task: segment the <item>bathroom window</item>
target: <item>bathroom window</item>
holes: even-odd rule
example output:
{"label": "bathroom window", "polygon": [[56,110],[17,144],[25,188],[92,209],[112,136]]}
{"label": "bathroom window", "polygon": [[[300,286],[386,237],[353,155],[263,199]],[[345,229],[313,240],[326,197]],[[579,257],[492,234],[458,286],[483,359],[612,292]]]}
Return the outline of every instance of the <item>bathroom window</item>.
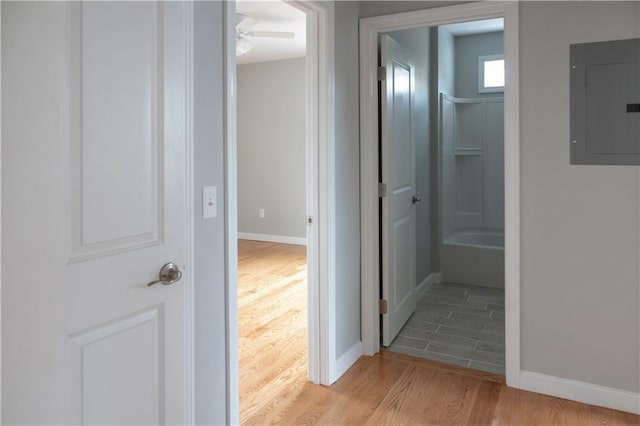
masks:
{"label": "bathroom window", "polygon": [[478,57],[478,93],[504,92],[505,76],[504,55],[488,55]]}

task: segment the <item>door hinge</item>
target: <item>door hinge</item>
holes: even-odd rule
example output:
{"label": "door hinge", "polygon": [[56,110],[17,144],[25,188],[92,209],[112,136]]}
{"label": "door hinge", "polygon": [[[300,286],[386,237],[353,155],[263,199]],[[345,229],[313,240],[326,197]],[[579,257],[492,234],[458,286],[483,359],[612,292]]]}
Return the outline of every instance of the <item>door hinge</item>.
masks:
{"label": "door hinge", "polygon": [[381,197],[386,197],[387,195],[387,187],[386,183],[380,182],[378,184],[378,196]]}
{"label": "door hinge", "polygon": [[383,299],[380,299],[379,302],[379,313],[382,314],[387,314],[387,309],[388,303],[387,305],[387,300]]}
{"label": "door hinge", "polygon": [[377,71],[377,77],[378,81],[382,81],[386,79],[386,67],[382,66],[378,66]]}
{"label": "door hinge", "polygon": [[308,224],[312,224],[313,222],[312,216],[307,216],[307,222]]}

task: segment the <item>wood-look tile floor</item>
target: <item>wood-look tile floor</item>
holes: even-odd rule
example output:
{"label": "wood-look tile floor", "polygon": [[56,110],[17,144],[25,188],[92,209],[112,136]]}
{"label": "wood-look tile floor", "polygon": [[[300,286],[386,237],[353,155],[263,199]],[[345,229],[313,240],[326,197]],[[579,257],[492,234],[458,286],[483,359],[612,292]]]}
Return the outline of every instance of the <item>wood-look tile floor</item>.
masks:
{"label": "wood-look tile floor", "polygon": [[393,351],[455,365],[501,374],[505,373],[505,325],[504,290],[470,285],[450,283],[432,284],[417,301],[416,311],[401,330],[389,349]]}
{"label": "wood-look tile floor", "polygon": [[240,394],[240,419],[242,424],[324,425],[363,424],[420,425],[640,425],[640,416],[596,407],[506,387],[502,376],[385,351],[373,357],[362,357],[330,388],[307,383],[306,361],[306,293],[304,247],[248,241],[239,241]]}

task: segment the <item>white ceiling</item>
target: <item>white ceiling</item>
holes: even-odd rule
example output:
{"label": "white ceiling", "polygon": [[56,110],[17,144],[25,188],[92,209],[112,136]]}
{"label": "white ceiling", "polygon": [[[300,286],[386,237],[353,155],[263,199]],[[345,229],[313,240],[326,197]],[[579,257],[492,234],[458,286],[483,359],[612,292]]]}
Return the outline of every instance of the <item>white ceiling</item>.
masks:
{"label": "white ceiling", "polygon": [[236,4],[237,13],[245,15],[258,21],[258,23],[250,28],[251,31],[276,31],[293,32],[295,35],[293,39],[250,37],[250,42],[253,46],[252,50],[236,58],[239,65],[244,64],[292,58],[305,56],[306,40],[306,14],[292,6],[280,1],[268,0],[254,1],[238,0]]}
{"label": "white ceiling", "polygon": [[499,31],[503,31],[504,27],[504,18],[497,18],[493,19],[489,19],[477,21],[458,23],[440,26],[452,33],[455,36],[460,36],[480,34]]}
{"label": "white ceiling", "polygon": [[[293,32],[295,35],[293,39],[253,37],[249,38],[250,42],[253,46],[252,50],[236,58],[238,65],[301,57],[305,56],[306,38],[306,17],[305,13],[281,1],[275,0],[238,0],[236,4],[237,13],[242,14],[258,21],[250,30],[255,31],[276,31]],[[460,36],[502,31],[504,27],[504,20],[500,18],[469,22],[465,22],[440,26],[456,36]]]}

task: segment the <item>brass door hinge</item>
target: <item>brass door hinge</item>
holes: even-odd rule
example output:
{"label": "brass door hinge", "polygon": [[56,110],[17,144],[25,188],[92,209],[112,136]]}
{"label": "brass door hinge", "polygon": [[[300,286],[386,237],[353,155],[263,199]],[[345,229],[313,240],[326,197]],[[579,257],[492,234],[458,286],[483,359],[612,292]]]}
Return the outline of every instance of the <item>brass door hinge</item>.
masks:
{"label": "brass door hinge", "polygon": [[380,299],[379,302],[379,313],[381,314],[385,314],[387,313],[388,305],[387,300],[383,299]]}

